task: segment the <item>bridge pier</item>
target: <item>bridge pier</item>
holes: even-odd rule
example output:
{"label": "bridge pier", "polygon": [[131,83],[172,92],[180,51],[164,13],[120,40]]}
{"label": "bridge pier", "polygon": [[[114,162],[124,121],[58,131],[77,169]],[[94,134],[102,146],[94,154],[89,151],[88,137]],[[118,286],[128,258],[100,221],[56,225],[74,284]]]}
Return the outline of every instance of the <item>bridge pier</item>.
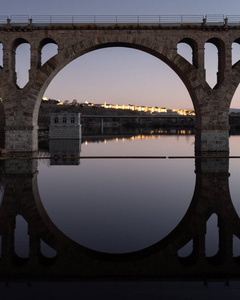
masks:
{"label": "bridge pier", "polygon": [[38,126],[33,126],[31,127],[20,127],[12,128],[6,127],[5,130],[5,149],[9,152],[33,152],[37,150],[38,150]]}
{"label": "bridge pier", "polygon": [[229,152],[229,131],[227,130],[196,130],[195,137],[195,153],[197,154],[201,154],[205,152]]}

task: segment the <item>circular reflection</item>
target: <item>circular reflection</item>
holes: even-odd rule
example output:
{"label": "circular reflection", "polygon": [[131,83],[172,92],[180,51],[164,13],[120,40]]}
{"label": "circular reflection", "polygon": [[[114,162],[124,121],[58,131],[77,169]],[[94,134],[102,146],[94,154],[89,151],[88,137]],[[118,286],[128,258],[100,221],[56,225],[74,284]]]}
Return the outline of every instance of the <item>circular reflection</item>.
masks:
{"label": "circular reflection", "polygon": [[[151,160],[137,159],[125,160],[110,159],[86,160],[82,159],[79,166],[48,166],[40,163],[38,179],[41,198],[44,206],[49,216],[58,228],[74,241],[88,248],[102,252],[111,253],[124,253],[136,251],[150,246],[159,241],[175,228],[186,212],[193,196],[195,179],[194,172],[194,160],[173,160],[167,159]],[[192,154],[192,148],[193,136],[187,139],[183,136],[165,136],[165,138],[129,140],[110,141],[98,143],[90,143],[82,145],[81,155],[126,155],[170,155],[177,150],[176,155],[187,154]]]}

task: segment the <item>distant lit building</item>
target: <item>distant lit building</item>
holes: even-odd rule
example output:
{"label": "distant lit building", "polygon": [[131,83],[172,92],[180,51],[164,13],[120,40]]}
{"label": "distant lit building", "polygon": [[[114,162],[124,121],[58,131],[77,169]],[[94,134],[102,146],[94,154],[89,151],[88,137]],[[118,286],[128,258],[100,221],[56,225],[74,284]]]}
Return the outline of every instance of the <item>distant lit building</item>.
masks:
{"label": "distant lit building", "polygon": [[104,104],[101,105],[103,108],[110,109],[133,110],[132,111],[144,112],[152,114],[160,113],[161,114],[169,114],[174,115],[178,114],[183,115],[195,115],[195,113],[193,109],[186,110],[174,109],[169,109],[165,107],[156,107],[140,106],[136,106],[128,104],[128,105],[111,104],[107,104],[105,101]]}

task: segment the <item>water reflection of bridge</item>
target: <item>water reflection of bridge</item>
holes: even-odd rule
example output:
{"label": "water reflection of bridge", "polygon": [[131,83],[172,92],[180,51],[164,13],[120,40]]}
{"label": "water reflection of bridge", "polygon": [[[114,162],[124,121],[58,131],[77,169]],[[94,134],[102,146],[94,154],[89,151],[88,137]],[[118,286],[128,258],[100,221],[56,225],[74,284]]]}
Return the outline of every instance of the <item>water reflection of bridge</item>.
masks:
{"label": "water reflection of bridge", "polygon": [[[121,280],[186,279],[193,279],[206,280],[216,278],[225,279],[240,278],[239,257],[233,258],[233,236],[240,238],[240,220],[231,201],[229,190],[229,158],[210,157],[202,159],[196,159],[196,180],[195,189],[191,204],[182,220],[174,230],[166,237],[150,247],[136,252],[124,254],[107,254],[88,249],[72,241],[60,231],[49,218],[42,204],[38,190],[37,175],[37,160],[5,160],[5,179],[1,178],[5,190],[0,210],[0,232],[2,239],[2,254],[0,262],[0,276],[3,281],[6,277],[16,279],[20,277],[32,280],[42,278],[52,280],[62,279],[81,280],[96,280],[100,279]],[[18,215],[22,215],[28,224],[29,246],[29,257],[21,258],[17,256],[14,245],[15,221]],[[216,214],[218,219],[219,239],[219,248],[217,254],[212,257],[206,257],[205,250],[206,238],[206,224],[212,214]],[[56,251],[56,257],[48,258],[42,254],[41,241],[43,241]],[[180,257],[179,251],[190,242],[193,246],[191,254],[185,257]]]}

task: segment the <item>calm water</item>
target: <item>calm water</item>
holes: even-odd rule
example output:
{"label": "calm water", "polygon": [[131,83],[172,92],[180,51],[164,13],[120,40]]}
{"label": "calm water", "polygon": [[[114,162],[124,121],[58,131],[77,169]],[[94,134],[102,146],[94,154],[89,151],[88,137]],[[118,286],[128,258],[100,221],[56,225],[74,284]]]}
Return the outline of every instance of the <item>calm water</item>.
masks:
{"label": "calm water", "polygon": [[[41,231],[40,245],[44,266],[54,266],[56,254],[65,253],[67,245],[85,247],[80,249],[89,249],[101,254],[127,254],[143,253],[169,245],[168,251],[173,252],[178,248],[177,257],[183,264],[192,265],[200,254],[208,258],[211,266],[217,265],[222,266],[226,253],[230,253],[238,265],[240,254],[240,226],[237,219],[240,214],[240,203],[239,198],[240,158],[215,158],[199,160],[192,158],[170,158],[176,156],[194,156],[194,136],[183,131],[178,134],[157,132],[152,135],[140,134],[99,137],[95,136],[83,136],[82,144],[74,143],[70,152],[81,156],[80,160],[55,160],[43,159],[32,162],[6,162],[5,170],[0,173],[1,182],[0,191],[2,232],[10,232],[4,221],[6,216],[14,216],[14,206],[18,214],[13,230],[14,251],[18,257],[26,259],[34,253],[36,246],[29,246],[29,237],[40,224],[33,203],[37,199],[37,208],[47,227]],[[225,283],[209,284],[208,289],[199,283],[179,283],[171,284],[166,282],[155,284],[124,285],[119,284],[95,285],[99,293],[107,291],[106,297],[111,297],[118,292],[120,299],[127,295],[120,293],[124,288],[128,296],[137,293],[139,299],[146,299],[155,295],[178,299],[179,293],[185,297],[195,297],[193,290],[199,294],[199,298],[218,296],[218,299],[227,299],[230,294],[233,298],[240,290],[238,282],[226,289]],[[237,268],[232,263],[223,268],[224,272],[219,269],[215,272],[204,270],[208,274],[221,274],[223,281],[231,280],[231,276],[236,279]],[[166,158],[146,159],[102,159],[88,159],[94,156],[161,156]],[[239,145],[240,135],[230,136],[230,155],[240,155]],[[40,156],[53,156],[55,151],[61,151],[51,144],[48,150],[38,152]],[[81,284],[89,299],[97,299],[92,290],[92,285]],[[55,287],[59,291],[64,285],[56,287],[52,283],[49,295],[56,297]],[[32,227],[24,220],[36,215],[36,224]],[[35,176],[26,182],[28,172],[24,168],[33,170]],[[56,233],[60,240],[54,240],[52,234]],[[18,180],[16,173],[25,173]],[[21,259],[15,263],[25,266]],[[33,270],[27,266],[22,272]],[[77,285],[71,285],[72,290],[77,289]],[[35,288],[41,290],[41,286],[35,284]],[[201,264],[193,270],[202,269]],[[181,280],[181,274],[177,275],[176,279]],[[179,292],[173,293],[172,286]],[[3,246],[2,257],[6,253]],[[205,254],[201,254],[200,248],[204,250]],[[159,256],[159,264],[163,265]],[[19,268],[17,274],[22,274]],[[180,267],[177,262],[176,269]]]}
{"label": "calm water", "polygon": [[[39,173],[38,177],[39,189],[43,205],[51,219],[65,234],[78,243],[92,249],[104,252],[119,253],[135,251],[149,246],[157,242],[173,230],[180,221],[187,210],[192,198],[195,183],[194,166],[194,160],[138,159],[112,159],[108,160],[100,159],[93,160],[81,159],[79,166],[48,166],[44,163],[39,163]],[[87,141],[82,145],[81,156],[110,155],[162,156],[171,155],[193,155],[194,136],[157,136],[138,136],[133,139],[119,138],[109,141],[94,143]]]}
{"label": "calm water", "polygon": [[[79,166],[55,166],[46,164],[46,161],[39,162],[38,184],[42,202],[50,218],[62,232],[78,243],[94,250],[111,253],[122,253],[136,251],[147,247],[159,241],[171,232],[178,224],[185,214],[192,200],[195,187],[196,176],[194,159],[170,159],[165,159],[80,159]],[[194,156],[194,135],[160,135],[140,135],[129,138],[116,138],[93,143],[86,140],[81,146],[81,156],[132,156]],[[240,215],[239,192],[239,185],[240,159],[231,159],[229,165],[230,176],[229,181],[231,197],[236,210]],[[213,217],[208,228],[209,241],[216,241],[217,222]],[[239,155],[238,148],[240,136],[230,136],[231,155]],[[211,257],[217,249],[217,241],[207,246],[207,251]],[[234,243],[234,251],[239,252]]]}

